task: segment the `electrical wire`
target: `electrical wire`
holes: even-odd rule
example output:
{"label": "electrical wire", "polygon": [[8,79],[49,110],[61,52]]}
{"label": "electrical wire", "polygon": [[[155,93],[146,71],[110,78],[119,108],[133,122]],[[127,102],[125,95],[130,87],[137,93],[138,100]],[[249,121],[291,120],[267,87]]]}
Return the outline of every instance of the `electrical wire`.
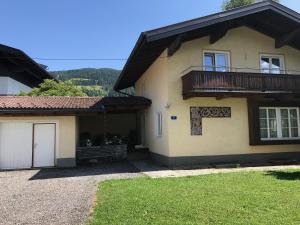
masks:
{"label": "electrical wire", "polygon": [[[48,58],[36,57],[31,58],[35,60],[46,61],[126,61],[129,59],[127,58]],[[236,72],[240,72],[242,73],[244,72],[255,71],[255,72],[260,71],[261,73],[262,69],[261,68],[241,67],[228,67],[221,66],[215,68],[226,68],[226,71]],[[197,69],[205,70],[206,66],[192,66],[182,71],[181,73],[184,73],[188,71],[188,70]],[[287,70],[283,69],[285,70],[280,70],[281,72],[286,74],[293,73],[299,73],[300,75],[300,70]],[[21,57],[1,57],[0,55],[0,60],[3,59],[14,59],[23,58]],[[138,63],[142,63],[147,61],[147,59],[141,59],[143,60],[138,60]],[[164,58],[169,58],[166,56],[160,56],[155,59]]]}

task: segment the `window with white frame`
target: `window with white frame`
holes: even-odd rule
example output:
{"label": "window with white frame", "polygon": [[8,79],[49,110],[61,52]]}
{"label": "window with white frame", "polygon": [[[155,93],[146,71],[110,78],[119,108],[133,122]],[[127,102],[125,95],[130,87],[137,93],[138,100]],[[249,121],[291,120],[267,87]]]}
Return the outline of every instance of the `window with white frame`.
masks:
{"label": "window with white frame", "polygon": [[213,51],[204,51],[204,58],[203,63],[205,72],[206,71],[210,71],[227,72],[229,71],[230,64],[229,59],[229,52]]}
{"label": "window with white frame", "polygon": [[156,115],[156,135],[157,137],[161,137],[162,135],[162,114],[161,112],[157,112]]}
{"label": "window with white frame", "polygon": [[260,131],[260,136],[262,140],[290,139],[299,139],[299,109],[290,107],[261,107],[259,109]]}
{"label": "window with white frame", "polygon": [[280,55],[261,55],[260,58],[260,68],[262,73],[279,74],[283,74],[285,73],[284,62],[284,56]]}

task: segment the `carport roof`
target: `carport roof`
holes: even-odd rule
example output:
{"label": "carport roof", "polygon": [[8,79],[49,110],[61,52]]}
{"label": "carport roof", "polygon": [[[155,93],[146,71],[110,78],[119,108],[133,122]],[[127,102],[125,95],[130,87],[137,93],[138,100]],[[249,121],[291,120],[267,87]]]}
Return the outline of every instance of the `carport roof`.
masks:
{"label": "carport roof", "polygon": [[141,97],[134,96],[128,97],[77,97],[55,96],[0,96],[0,114],[33,114],[37,113],[60,114],[64,114],[66,113],[70,114],[83,113],[95,112],[126,111],[132,111],[145,108],[151,105],[151,100]]}

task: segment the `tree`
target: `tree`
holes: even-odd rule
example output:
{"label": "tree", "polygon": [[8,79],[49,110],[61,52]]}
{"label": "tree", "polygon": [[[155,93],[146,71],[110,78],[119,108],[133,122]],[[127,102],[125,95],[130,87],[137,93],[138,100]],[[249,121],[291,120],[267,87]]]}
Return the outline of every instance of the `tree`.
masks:
{"label": "tree", "polygon": [[22,96],[86,96],[86,95],[80,88],[76,86],[70,81],[60,81],[58,82],[54,80],[47,79],[36,88],[33,88],[30,93],[25,93],[23,92],[19,94]]}
{"label": "tree", "polygon": [[[225,0],[223,3],[222,7],[223,11],[229,10],[232,9],[243,6],[249,5],[254,3],[256,2],[263,1],[265,0]],[[279,0],[278,0],[274,0],[272,1],[279,2]]]}

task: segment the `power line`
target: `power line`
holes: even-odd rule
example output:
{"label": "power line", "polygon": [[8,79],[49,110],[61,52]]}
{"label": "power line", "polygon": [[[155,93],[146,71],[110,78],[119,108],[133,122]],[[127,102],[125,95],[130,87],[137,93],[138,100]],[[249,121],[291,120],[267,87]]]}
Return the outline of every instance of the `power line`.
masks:
{"label": "power line", "polygon": [[[32,59],[36,60],[45,61],[126,61],[129,59],[127,58],[47,58],[33,57]],[[262,69],[261,68],[241,67],[225,67],[221,66],[220,68],[226,68],[229,70],[227,71],[236,72],[242,72],[240,73],[252,71],[258,72],[256,71],[262,71]],[[197,68],[201,68],[201,70],[205,70],[206,66],[191,66],[180,73],[183,73],[194,68],[197,69]],[[300,73],[300,71],[298,70],[292,70],[282,69],[284,70],[278,69],[281,71],[285,73],[290,73],[294,72],[296,73]],[[11,57],[6,57],[8,56],[2,57],[0,55],[0,59],[19,59],[24,57],[17,57],[19,56]],[[147,61],[147,59],[140,59],[142,60],[137,60],[139,63]],[[160,56],[155,59],[164,58],[169,58],[166,56]]]}
{"label": "power line", "polygon": [[125,61],[129,59],[125,58],[41,58],[35,57],[31,59],[37,60],[52,61]]}
{"label": "power line", "polygon": [[[129,59],[127,58],[49,58],[35,57],[31,57],[31,59],[45,61],[126,61]],[[0,55],[0,59],[22,59],[25,57],[19,57],[18,56],[12,57],[1,57]],[[159,56],[161,57],[156,57],[159,58],[168,58],[164,56]]]}

